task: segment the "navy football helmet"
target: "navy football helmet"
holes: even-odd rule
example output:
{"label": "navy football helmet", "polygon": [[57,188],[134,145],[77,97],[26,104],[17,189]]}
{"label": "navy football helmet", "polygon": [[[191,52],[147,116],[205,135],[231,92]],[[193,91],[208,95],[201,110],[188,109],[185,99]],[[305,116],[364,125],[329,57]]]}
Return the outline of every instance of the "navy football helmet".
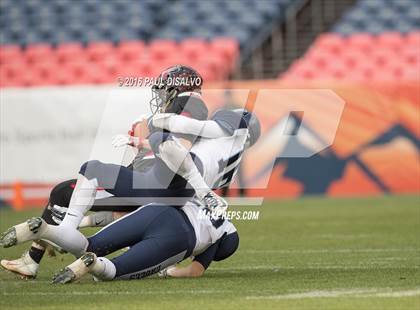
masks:
{"label": "navy football helmet", "polygon": [[192,68],[182,65],[175,65],[164,70],[157,79],[152,88],[152,99],[150,102],[150,108],[153,114],[167,111],[174,100],[179,94],[187,92],[200,93],[203,82],[203,80],[200,74]]}
{"label": "navy football helmet", "polygon": [[255,144],[259,138],[261,134],[261,126],[259,121],[255,114],[248,111],[249,110],[243,109],[235,109],[234,112],[239,114],[242,116],[242,120],[246,122],[249,134],[248,139],[250,145],[248,146],[251,146]]}

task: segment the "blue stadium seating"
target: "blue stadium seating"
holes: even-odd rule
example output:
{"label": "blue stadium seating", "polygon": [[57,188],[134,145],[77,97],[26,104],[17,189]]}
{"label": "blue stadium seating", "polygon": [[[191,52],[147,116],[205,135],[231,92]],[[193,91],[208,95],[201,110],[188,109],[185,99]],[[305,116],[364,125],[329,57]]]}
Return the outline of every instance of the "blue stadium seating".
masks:
{"label": "blue stadium seating", "polygon": [[124,0],[102,1],[97,0],[79,1],[62,0],[58,1],[22,0],[1,0],[0,5],[0,22],[2,33],[0,44],[19,44],[23,46],[34,43],[43,42],[57,44],[72,41],[86,42],[97,41],[117,41],[129,39],[147,40],[151,38],[154,31],[159,28],[159,24],[165,19],[165,14],[161,8],[165,8],[170,0],[148,0],[136,1]]}
{"label": "blue stadium seating", "polygon": [[252,42],[252,38],[272,27],[273,23],[283,19],[287,7],[301,2],[301,0],[216,0],[212,1],[174,0],[115,0],[109,1],[91,0],[83,1],[61,0],[1,0],[0,5],[0,25],[1,29],[0,44],[18,44],[22,46],[38,43],[47,43],[58,44],[69,42],[113,41],[138,40],[147,41],[155,39],[170,39],[181,40],[191,37],[197,37],[209,39],[226,36],[236,38],[242,47]]}
{"label": "blue stadium seating", "polygon": [[226,79],[234,68],[239,55],[245,56],[266,38],[275,23],[280,23],[289,7],[301,4],[305,0],[127,0],[0,0],[0,87],[54,85],[112,83],[117,75],[154,76],[163,68],[176,63],[181,63],[192,66],[198,70],[207,81]]}
{"label": "blue stadium seating", "polygon": [[169,16],[174,16],[178,18],[170,18],[166,24],[160,29],[156,36],[160,38],[175,38],[198,37],[211,38],[217,36],[228,36],[236,38],[242,47],[260,32],[270,28],[274,22],[284,17],[286,7],[297,3],[299,1],[289,0],[275,0],[265,1],[255,0],[233,1],[224,0],[206,1],[200,1],[185,0],[176,2],[169,7]]}
{"label": "blue stadium seating", "polygon": [[374,34],[378,34],[383,32],[392,31],[406,33],[420,29],[420,8],[417,0],[359,0],[355,6],[345,14],[345,15],[334,28],[333,31],[346,35],[359,32],[366,32]]}

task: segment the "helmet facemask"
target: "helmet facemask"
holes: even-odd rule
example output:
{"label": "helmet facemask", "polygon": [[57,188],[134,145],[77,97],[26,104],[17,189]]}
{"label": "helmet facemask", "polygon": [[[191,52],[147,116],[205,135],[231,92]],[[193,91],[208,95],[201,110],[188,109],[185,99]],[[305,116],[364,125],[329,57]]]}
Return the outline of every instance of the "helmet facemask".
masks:
{"label": "helmet facemask", "polygon": [[152,98],[150,101],[150,107],[152,114],[160,113],[164,113],[167,108],[170,104],[173,99],[177,96],[177,92],[176,89],[165,87],[167,86],[160,87],[158,87],[162,85],[154,85],[152,88]]}
{"label": "helmet facemask", "polygon": [[[166,112],[174,99],[181,93],[188,91],[195,91],[200,92],[201,90],[202,78],[196,71],[188,67],[180,65],[175,65],[163,71],[152,88],[152,98],[150,102],[150,109],[153,114]],[[181,82],[183,78],[193,80],[198,82],[198,84],[189,85],[185,85]],[[174,83],[180,78],[181,83]]]}

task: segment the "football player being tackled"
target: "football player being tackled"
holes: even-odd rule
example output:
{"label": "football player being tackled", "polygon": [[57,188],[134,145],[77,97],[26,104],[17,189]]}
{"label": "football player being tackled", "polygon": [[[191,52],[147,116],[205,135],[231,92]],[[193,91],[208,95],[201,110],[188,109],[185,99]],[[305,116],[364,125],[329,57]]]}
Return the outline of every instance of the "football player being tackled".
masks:
{"label": "football player being tackled", "polygon": [[[154,90],[157,95],[158,101],[155,105],[162,114],[156,114],[148,120],[147,127],[151,133],[148,137],[148,143],[156,156],[159,163],[163,163],[177,173],[168,187],[161,190],[162,183],[147,185],[145,194],[134,191],[130,186],[135,177],[148,181],[156,179],[156,172],[163,172],[156,169],[156,163],[147,168],[154,173],[145,174],[122,167],[117,179],[115,188],[107,191],[116,196],[131,197],[153,197],[149,189],[158,188],[159,192],[152,192],[154,199],[161,197],[185,197],[189,198],[193,195],[185,186],[177,187],[175,179],[182,180],[187,180],[194,189],[197,196],[205,206],[214,207],[225,205],[222,199],[213,193],[207,184],[211,184],[213,188],[228,185],[235,171],[236,165],[231,164],[239,161],[246,143],[251,144],[249,140],[250,134],[246,122],[252,120],[252,114],[243,110],[237,111],[220,111],[215,114],[212,121],[199,120],[207,111],[206,107],[197,110],[205,113],[198,113],[188,105],[191,101],[202,102],[198,92],[188,93],[177,91],[174,95],[174,90],[165,84],[157,86]],[[88,243],[82,234],[74,234],[84,214],[93,204],[98,186],[106,187],[107,175],[106,171],[115,173],[116,165],[109,165],[94,161],[83,164],[76,189],[69,202],[69,210],[59,226],[48,225],[38,218],[13,227],[2,236],[0,243],[6,247],[29,240],[45,239],[51,241],[78,256],[84,253]],[[235,143],[243,148],[231,157],[225,154],[231,154],[232,142],[229,148],[224,147],[224,154],[219,156],[213,156],[213,161],[204,153],[214,152],[217,145],[208,142],[227,135],[234,137],[242,136],[242,142]],[[172,133],[185,134],[202,138],[199,142],[194,144],[190,153],[184,141]],[[229,166],[230,170],[225,174],[217,175],[216,171],[221,169],[204,169],[215,163],[215,159],[218,164],[225,162],[222,172]],[[185,72],[185,67],[176,66],[165,71],[161,76],[166,77],[175,72]],[[143,172],[143,148],[136,158],[132,166],[139,166]],[[81,195],[77,188],[80,183],[88,184],[89,190],[89,196]],[[125,143],[139,147],[141,141],[135,133],[133,137],[129,137]],[[43,251],[46,246],[39,243],[34,245],[37,250]],[[9,269],[11,263],[16,261],[2,261],[2,265]],[[134,132],[138,130],[139,124],[146,131],[144,121],[135,125]],[[258,125],[254,131],[254,140],[259,134],[259,124],[253,122]],[[186,117],[178,114],[185,111],[196,119]],[[203,180],[200,171],[206,176],[207,171],[207,180]],[[242,135],[233,133],[241,129]],[[89,170],[88,165],[93,165],[94,169]],[[178,158],[174,154],[182,154]],[[85,201],[80,205],[80,199]],[[108,222],[113,218],[108,216]],[[175,195],[178,191],[182,195]],[[195,156],[194,161],[191,154]]]}
{"label": "football player being tackled", "polygon": [[[197,277],[203,275],[211,262],[223,260],[231,256],[237,249],[239,242],[239,237],[235,228],[232,223],[223,217],[215,217],[211,215],[211,211],[198,200],[192,199],[180,209],[165,205],[153,204],[145,206],[116,221],[88,239],[87,253],[54,276],[53,283],[69,283],[77,280],[89,273],[97,280],[138,279],[146,277],[158,272],[164,275],[175,277]],[[230,181],[231,173],[230,169],[236,169],[245,148],[254,144],[258,138],[260,131],[259,123],[255,116],[244,110],[236,110],[232,111],[222,110],[215,113],[206,123],[209,127],[211,123],[226,129],[220,138],[203,139],[192,147],[191,151],[205,163],[204,178],[208,184],[215,184],[222,185]],[[212,172],[211,161],[204,161],[204,154],[208,154],[209,148],[218,145],[222,150],[227,151],[225,140],[241,142],[237,144],[230,142],[232,152],[230,157],[224,159],[227,163],[228,170],[222,176]],[[127,252],[112,259],[103,257],[127,246],[131,247]],[[193,262],[185,267],[175,267],[173,265],[193,255]],[[237,128],[230,135],[228,128]],[[218,163],[224,160],[216,157]],[[168,129],[174,129],[167,123]]]}

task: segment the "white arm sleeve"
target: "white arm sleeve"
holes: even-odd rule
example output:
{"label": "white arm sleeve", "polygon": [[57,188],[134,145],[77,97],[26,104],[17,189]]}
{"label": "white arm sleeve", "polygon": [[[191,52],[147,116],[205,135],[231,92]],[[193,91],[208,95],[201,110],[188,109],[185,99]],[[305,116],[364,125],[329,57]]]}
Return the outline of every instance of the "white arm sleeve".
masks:
{"label": "white arm sleeve", "polygon": [[229,136],[215,121],[211,120],[206,120],[202,121],[190,118],[185,116],[169,113],[162,113],[154,116],[151,120],[152,125],[159,128],[167,130],[174,133],[190,134],[207,138],[217,138]]}

